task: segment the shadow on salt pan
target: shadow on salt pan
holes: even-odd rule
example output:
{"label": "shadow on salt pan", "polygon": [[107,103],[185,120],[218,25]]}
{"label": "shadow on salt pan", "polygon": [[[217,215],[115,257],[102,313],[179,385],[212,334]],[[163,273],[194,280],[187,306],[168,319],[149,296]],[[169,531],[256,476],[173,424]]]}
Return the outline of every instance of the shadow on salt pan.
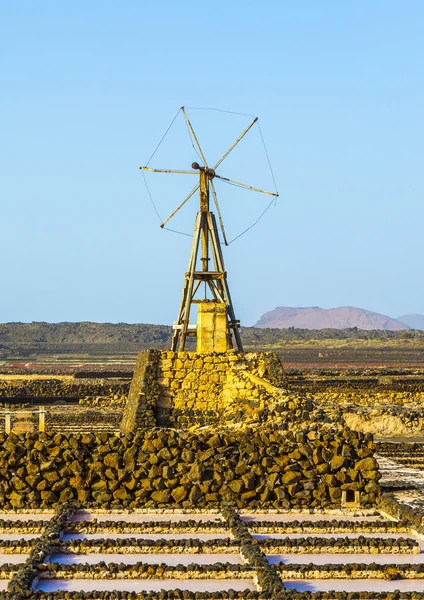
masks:
{"label": "shadow on salt pan", "polygon": [[95,580],[75,579],[71,580],[57,579],[53,580],[40,580],[36,590],[48,593],[59,591],[75,591],[79,592],[96,591],[113,591],[142,592],[166,590],[173,590],[177,589],[182,590],[205,592],[226,591],[232,589],[236,591],[258,591],[252,579],[190,580],[168,580],[164,579],[134,580]]}

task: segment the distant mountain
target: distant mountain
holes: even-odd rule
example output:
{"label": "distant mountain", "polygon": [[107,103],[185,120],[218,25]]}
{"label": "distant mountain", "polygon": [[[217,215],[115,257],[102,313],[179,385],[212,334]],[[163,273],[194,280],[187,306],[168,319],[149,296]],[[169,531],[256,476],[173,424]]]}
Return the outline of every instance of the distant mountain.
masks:
{"label": "distant mountain", "polygon": [[416,314],[407,314],[409,315],[404,315],[395,319],[402,322],[409,326],[410,328],[418,330],[424,330],[424,315]]}
{"label": "distant mountain", "polygon": [[339,329],[351,328],[355,327],[365,330],[387,330],[394,331],[411,328],[408,324],[384,315],[370,311],[353,307],[342,307],[331,309],[322,309],[318,307],[295,308],[287,307],[278,307],[273,310],[264,314],[254,327],[263,328],[278,328],[282,329],[291,327],[307,329],[324,329],[328,328]]}

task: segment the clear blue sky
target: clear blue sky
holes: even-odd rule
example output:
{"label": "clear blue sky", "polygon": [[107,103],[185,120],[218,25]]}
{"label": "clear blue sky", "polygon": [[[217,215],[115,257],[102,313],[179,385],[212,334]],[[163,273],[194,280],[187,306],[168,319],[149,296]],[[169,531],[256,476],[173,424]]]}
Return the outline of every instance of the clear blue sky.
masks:
{"label": "clear blue sky", "polygon": [[[274,306],[358,306],[393,316],[424,312],[423,242],[424,77],[424,4],[421,0],[221,2],[204,5],[198,2],[80,1],[0,1],[0,120],[1,268],[0,321],[93,321],[170,323],[176,318],[191,239],[161,231],[138,168],[146,162],[179,106],[215,107],[259,116],[280,193],[279,201],[254,229],[224,251],[237,315],[248,326]],[[246,124],[246,118],[192,110],[191,115],[212,158]],[[250,183],[271,186],[258,136],[253,133],[222,173]],[[223,210],[229,232],[234,234],[256,217],[266,198],[221,185]],[[195,157],[178,122],[155,166],[188,166]],[[149,178],[160,211],[177,204],[193,180]],[[197,207],[194,199],[183,218],[190,229]]]}

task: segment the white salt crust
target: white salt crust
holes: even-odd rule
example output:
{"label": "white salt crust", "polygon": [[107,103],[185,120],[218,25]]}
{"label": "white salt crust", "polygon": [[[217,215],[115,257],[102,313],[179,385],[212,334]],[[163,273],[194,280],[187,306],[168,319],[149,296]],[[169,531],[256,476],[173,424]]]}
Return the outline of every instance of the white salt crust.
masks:
{"label": "white salt crust", "polygon": [[283,564],[296,564],[303,565],[312,563],[313,565],[336,564],[347,564],[351,563],[364,564],[371,564],[373,563],[386,565],[389,564],[424,564],[424,553],[419,554],[328,554],[283,554],[267,555],[268,563],[275,564],[281,561]]}
{"label": "white salt crust", "polygon": [[28,555],[24,554],[0,554],[0,564],[2,565],[7,563],[14,564],[19,564],[25,562],[28,557]]}
{"label": "white salt crust", "polygon": [[325,539],[357,539],[361,537],[369,539],[375,538],[388,539],[395,539],[406,538],[413,539],[420,543],[420,541],[416,536],[411,533],[353,533],[348,532],[344,533],[310,533],[306,534],[298,533],[286,533],[252,534],[252,537],[259,540],[272,539],[282,539],[286,538],[293,539],[303,539],[319,537]]}
{"label": "white salt crust", "polygon": [[50,562],[69,565],[70,564],[88,564],[93,565],[103,561],[108,564],[111,563],[122,563],[130,565],[140,562],[151,564],[186,565],[194,563],[200,565],[206,565],[220,563],[243,564],[243,560],[240,554],[122,554],[63,554],[53,555],[47,560]]}
{"label": "white salt crust", "polygon": [[95,519],[99,522],[110,521],[121,521],[139,523],[157,521],[164,521],[175,522],[192,520],[197,522],[206,521],[213,521],[222,522],[223,518],[221,514],[217,513],[186,513],[162,512],[158,511],[146,513],[140,512],[129,513],[119,512],[104,513],[106,512],[97,513],[94,511],[82,511],[74,514],[72,520],[77,521],[87,520],[88,521]]}
{"label": "white salt crust", "polygon": [[355,522],[360,521],[377,521],[382,520],[381,515],[373,512],[372,514],[356,515],[352,515],[348,513],[339,514],[341,513],[330,514],[326,513],[289,513],[283,514],[251,513],[241,514],[241,519],[246,522],[259,521],[263,520],[278,523],[289,523],[295,521],[303,522],[308,521],[314,522],[321,521],[345,521],[347,520]]}
{"label": "white salt crust", "polygon": [[47,521],[51,519],[53,515],[53,512],[45,513],[14,513],[0,512],[0,520],[19,521],[27,521],[31,520],[36,521]]}
{"label": "white salt crust", "polygon": [[2,541],[11,541],[18,540],[22,541],[27,540],[38,538],[41,536],[41,533],[37,534],[28,533],[24,533],[22,534],[0,534],[0,547]]}
{"label": "white salt crust", "polygon": [[124,579],[116,580],[111,580],[101,579],[91,581],[84,579],[75,579],[69,580],[56,579],[52,580],[39,580],[36,590],[47,592],[62,591],[111,591],[115,590],[140,592],[147,591],[173,590],[175,589],[204,592],[223,591],[231,589],[238,591],[248,590],[253,591],[258,590],[255,585],[253,579],[228,579],[216,580],[212,579],[204,580],[167,580],[163,579],[135,580]]}
{"label": "white salt crust", "polygon": [[104,540],[135,539],[157,540],[161,539],[170,540],[178,540],[195,539],[205,541],[217,539],[227,539],[233,537],[228,533],[204,533],[204,534],[195,532],[191,533],[159,534],[148,534],[136,532],[138,533],[118,534],[97,533],[93,534],[65,534],[61,537],[64,541],[71,540],[81,540],[85,539],[90,540]]}
{"label": "white salt crust", "polygon": [[424,580],[399,580],[391,581],[376,579],[354,580],[348,580],[342,579],[338,580],[330,579],[320,580],[284,580],[284,585],[289,589],[295,589],[300,592],[305,591],[315,592],[318,591],[339,591],[354,592],[358,591],[379,592],[392,592],[396,590],[403,592],[420,592],[424,591]]}

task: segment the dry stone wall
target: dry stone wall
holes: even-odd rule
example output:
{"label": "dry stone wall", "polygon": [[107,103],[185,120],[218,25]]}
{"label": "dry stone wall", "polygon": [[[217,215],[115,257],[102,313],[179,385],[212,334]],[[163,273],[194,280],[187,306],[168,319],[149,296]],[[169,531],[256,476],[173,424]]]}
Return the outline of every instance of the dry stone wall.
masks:
{"label": "dry stone wall", "polygon": [[274,353],[238,353],[234,352],[202,354],[153,350],[148,350],[139,354],[121,429],[125,434],[152,422],[154,416],[156,424],[165,427],[189,427],[196,424],[208,425],[231,421],[264,420],[277,404],[279,414],[285,414],[287,420],[297,420],[306,418],[306,413],[311,410],[312,404],[298,394],[289,394],[285,390],[286,379],[278,356]]}
{"label": "dry stone wall", "polygon": [[121,424],[121,432],[126,433],[130,433],[140,427],[156,426],[156,419],[155,414],[160,392],[157,380],[158,368],[160,353],[154,350],[148,350],[139,353],[136,364],[130,388],[127,402],[126,403]]}
{"label": "dry stone wall", "polygon": [[115,381],[96,380],[90,379],[65,380],[53,379],[38,379],[30,380],[24,379],[9,380],[11,379],[0,380],[0,403],[3,403],[14,400],[21,402],[31,399],[41,400],[45,403],[59,399],[77,401],[83,398],[104,397],[112,398],[115,396],[120,397],[128,394],[129,384]]}
{"label": "dry stone wall", "polygon": [[75,500],[87,507],[155,507],[159,508],[184,507],[197,508],[230,505],[245,508],[320,508],[340,506],[343,490],[359,491],[363,507],[373,505],[379,493],[377,464],[373,456],[374,448],[372,436],[330,426],[309,424],[294,431],[283,431],[269,425],[221,430],[210,427],[198,432],[158,428],[145,429],[131,435],[89,434],[74,435],[56,434],[22,434],[0,435],[0,503],[3,509],[44,508]]}

